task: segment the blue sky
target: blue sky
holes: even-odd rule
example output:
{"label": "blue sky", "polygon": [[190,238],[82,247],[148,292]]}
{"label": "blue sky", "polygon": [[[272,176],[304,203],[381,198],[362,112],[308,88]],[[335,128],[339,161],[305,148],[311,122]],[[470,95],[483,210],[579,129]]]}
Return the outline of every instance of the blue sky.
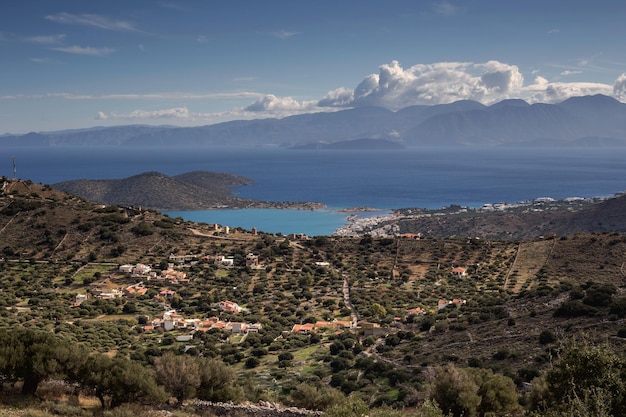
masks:
{"label": "blue sky", "polygon": [[626,102],[626,2],[619,0],[576,1],[430,0],[300,0],[156,1],[12,0],[0,4],[0,134],[131,124],[194,126],[238,119],[276,117],[373,105],[395,110],[410,105],[447,103],[467,98],[488,104],[508,98],[522,98],[530,102],[559,102],[571,96],[604,93]]}

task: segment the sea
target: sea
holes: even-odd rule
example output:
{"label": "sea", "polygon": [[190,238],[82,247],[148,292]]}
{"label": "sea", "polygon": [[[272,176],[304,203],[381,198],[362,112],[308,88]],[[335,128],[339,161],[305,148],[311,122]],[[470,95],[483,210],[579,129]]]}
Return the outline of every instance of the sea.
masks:
{"label": "sea", "polygon": [[[325,203],[324,210],[292,210],[258,209],[190,211],[170,211],[165,214],[199,222],[213,223],[273,233],[303,233],[310,236],[329,235],[348,222],[348,216],[354,213],[358,216],[378,216],[388,214],[392,209],[413,207],[434,209],[456,204],[475,208],[490,203],[514,203],[537,198],[602,197],[611,196],[626,189],[626,148],[531,148],[497,147],[445,148],[440,147],[366,151],[293,150],[278,148],[196,148],[62,147],[40,148],[30,147],[12,148],[0,147],[0,176],[13,177],[14,171],[18,178],[46,184],[78,179],[119,179],[150,171],[173,175],[199,170],[231,173],[253,179],[253,184],[232,189],[240,197],[269,201],[311,201]],[[355,210],[364,207],[376,210],[368,211]]]}

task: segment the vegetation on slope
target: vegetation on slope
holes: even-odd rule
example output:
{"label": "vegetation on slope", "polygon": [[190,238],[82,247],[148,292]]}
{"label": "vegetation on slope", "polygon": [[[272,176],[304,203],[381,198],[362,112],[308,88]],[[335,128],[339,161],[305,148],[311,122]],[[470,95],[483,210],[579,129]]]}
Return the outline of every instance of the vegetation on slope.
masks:
{"label": "vegetation on slope", "polygon": [[[188,404],[191,398],[278,403],[326,411],[330,415],[360,415],[375,407],[377,415],[396,415],[396,410],[458,415],[518,414],[541,415],[584,415],[620,415],[626,377],[623,372],[626,302],[623,268],[626,238],[618,233],[580,234],[525,242],[472,239],[349,238],[331,237],[295,238],[236,229],[228,232],[215,226],[172,219],[149,210],[97,206],[46,186],[19,181],[5,181],[0,199],[0,317],[0,372],[5,389],[44,396],[47,382],[56,378],[76,385],[66,395],[80,401],[94,397],[98,406],[112,407],[127,402],[162,403],[164,391],[172,404]],[[185,319],[206,320],[214,316],[224,323],[259,323],[258,332],[235,334],[215,328],[207,331],[152,326],[154,319],[173,309]],[[158,273],[149,279],[120,271],[119,265],[142,263]],[[224,385],[212,389],[200,370],[216,369],[228,377]],[[125,289],[141,282],[146,291],[110,298],[99,296],[103,290]],[[167,281],[158,277],[169,265],[186,273],[188,281]],[[586,378],[586,364],[613,370],[595,378]],[[226,299],[240,304],[241,312],[226,312],[218,304]],[[126,387],[121,391],[100,391],[107,384]],[[215,261],[221,256],[232,257],[232,266]],[[306,331],[294,331],[294,325],[317,325]],[[576,371],[575,379],[554,376]],[[584,336],[584,342],[571,345],[567,341]],[[257,257],[258,263],[247,263],[248,253]]]}

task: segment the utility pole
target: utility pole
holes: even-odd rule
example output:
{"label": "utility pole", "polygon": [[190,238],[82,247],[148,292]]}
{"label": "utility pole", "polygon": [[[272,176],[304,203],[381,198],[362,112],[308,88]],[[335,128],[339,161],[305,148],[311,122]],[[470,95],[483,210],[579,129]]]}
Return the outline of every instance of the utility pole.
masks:
{"label": "utility pole", "polygon": [[15,156],[12,157],[13,167],[13,180],[16,180],[16,160]]}

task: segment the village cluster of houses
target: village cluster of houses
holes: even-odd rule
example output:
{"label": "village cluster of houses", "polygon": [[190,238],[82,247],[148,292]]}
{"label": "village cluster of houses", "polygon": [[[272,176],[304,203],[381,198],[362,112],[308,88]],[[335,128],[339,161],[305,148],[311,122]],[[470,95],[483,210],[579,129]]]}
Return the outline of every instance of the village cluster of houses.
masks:
{"label": "village cluster of houses", "polygon": [[146,332],[156,331],[154,330],[161,328],[165,331],[182,330],[190,333],[191,337],[196,332],[206,332],[213,329],[216,329],[229,332],[233,334],[246,334],[252,332],[257,332],[262,329],[262,325],[259,323],[233,322],[221,320],[219,317],[211,317],[204,319],[186,319],[174,310],[170,310],[165,312],[160,316],[152,320],[142,328]]}
{"label": "village cluster of houses", "polygon": [[168,284],[175,285],[189,283],[190,281],[187,277],[187,273],[174,267],[174,263],[169,263],[166,269],[158,271],[147,265],[143,264],[130,265],[132,264],[121,265],[118,270],[122,273],[129,274],[131,277],[144,279],[147,281],[160,281]]}
{"label": "village cluster of houses", "polygon": [[[182,270],[197,263],[201,259],[208,261],[212,260],[215,264],[225,267],[234,267],[234,257],[220,255],[211,257],[198,255],[173,255],[169,255],[167,268],[162,270],[154,270],[151,266],[139,263],[134,265],[128,264],[119,266],[118,271],[131,277],[173,285],[189,283],[188,275]],[[217,329],[235,334],[246,334],[250,332],[258,332],[261,328],[261,324],[254,323],[222,321],[218,316],[204,319],[186,319],[174,310],[168,309],[162,315],[151,320],[142,330],[149,332],[160,328],[164,331],[179,330],[187,331],[190,335],[178,336],[184,339],[193,337],[193,333],[199,331],[205,332],[213,329]],[[93,288],[89,291],[94,297],[102,299],[114,299],[126,296],[138,296],[146,294],[148,289],[144,284],[143,280],[123,288],[108,288],[100,282],[102,288]],[[336,320],[330,321],[317,321],[313,323],[297,324],[292,327],[291,334],[307,334],[333,330],[339,331],[355,327],[355,323],[349,320]],[[216,303],[220,310],[229,313],[238,314],[246,310],[234,302],[227,300]],[[175,291],[168,288],[164,288],[153,298],[169,309],[169,301],[176,295]],[[458,307],[467,301],[456,299],[449,300],[439,299],[436,309],[439,311],[451,305]],[[245,259],[246,266],[253,268],[263,268],[259,263],[259,257],[249,252]],[[366,333],[376,334],[379,326],[374,323],[359,323],[359,328],[363,328]],[[467,267],[454,267],[449,271],[452,275],[460,277],[467,277]],[[406,311],[405,319],[411,315],[419,315],[427,313],[423,308],[419,307]],[[79,306],[89,297],[85,294],[77,294],[74,306]],[[329,263],[316,261],[315,265],[319,267],[328,267]],[[402,321],[399,317],[394,321]]]}

